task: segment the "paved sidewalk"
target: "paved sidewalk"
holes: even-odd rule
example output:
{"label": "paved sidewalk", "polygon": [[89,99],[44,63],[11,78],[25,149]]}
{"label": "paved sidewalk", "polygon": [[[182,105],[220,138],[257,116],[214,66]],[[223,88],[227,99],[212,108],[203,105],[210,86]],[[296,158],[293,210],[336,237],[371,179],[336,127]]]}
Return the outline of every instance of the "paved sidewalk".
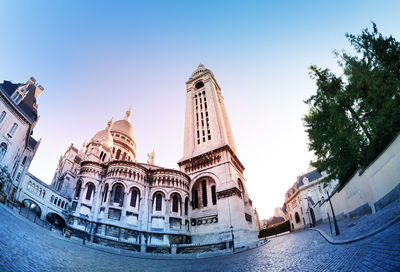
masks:
{"label": "paved sidewalk", "polygon": [[333,221],[332,217],[331,219],[332,235],[330,230],[329,223],[322,224],[318,224],[315,228],[323,232],[327,236],[328,240],[335,241],[351,241],[366,236],[375,232],[376,231],[380,231],[392,224],[400,220],[400,199],[399,199],[374,214],[366,215],[350,219],[341,220],[337,222],[340,232],[338,236],[335,235],[335,230]]}

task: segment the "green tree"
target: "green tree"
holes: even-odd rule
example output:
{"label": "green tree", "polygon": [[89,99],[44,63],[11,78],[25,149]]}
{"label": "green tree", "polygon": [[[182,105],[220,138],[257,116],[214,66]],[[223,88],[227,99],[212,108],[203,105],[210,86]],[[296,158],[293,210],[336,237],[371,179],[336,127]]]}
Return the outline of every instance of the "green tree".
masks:
{"label": "green tree", "polygon": [[352,54],[344,52],[335,54],[339,59],[339,64],[343,69],[343,75],[338,77],[328,69],[322,69],[315,66],[310,66],[310,76],[316,81],[317,93],[304,102],[311,106],[303,119],[309,139],[309,149],[313,151],[317,157],[316,161],[311,163],[320,171],[329,170],[329,178],[338,178],[343,184],[354,172],[358,166],[365,167],[383,150],[398,133],[400,126],[400,44],[392,37],[384,37],[379,33],[375,23],[371,32],[366,28],[360,35],[345,34],[356,51]]}

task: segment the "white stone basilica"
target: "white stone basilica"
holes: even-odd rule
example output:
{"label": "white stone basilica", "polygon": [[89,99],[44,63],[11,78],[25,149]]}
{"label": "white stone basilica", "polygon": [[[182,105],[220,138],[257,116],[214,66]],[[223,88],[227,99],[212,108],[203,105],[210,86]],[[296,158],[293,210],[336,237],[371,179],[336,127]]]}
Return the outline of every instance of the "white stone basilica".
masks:
{"label": "white stone basilica", "polygon": [[179,161],[180,171],[154,165],[154,156],[146,163],[136,163],[136,140],[134,130],[130,122],[131,110],[127,111],[124,119],[115,122],[109,121],[105,129],[95,134],[92,139],[79,150],[72,145],[60,159],[52,184],[53,188],[66,197],[71,199],[71,209],[68,224],[74,235],[85,236],[93,242],[133,250],[149,252],[163,252],[163,245],[166,251],[171,251],[171,245],[186,245],[185,249],[178,246],[177,253],[193,252],[189,246],[212,245],[216,248],[242,247],[257,241],[256,225],[252,204],[247,192],[245,179],[243,175],[244,167],[238,158],[234,140],[220,87],[211,71],[200,64],[186,83],[186,108],[184,148],[183,156]]}

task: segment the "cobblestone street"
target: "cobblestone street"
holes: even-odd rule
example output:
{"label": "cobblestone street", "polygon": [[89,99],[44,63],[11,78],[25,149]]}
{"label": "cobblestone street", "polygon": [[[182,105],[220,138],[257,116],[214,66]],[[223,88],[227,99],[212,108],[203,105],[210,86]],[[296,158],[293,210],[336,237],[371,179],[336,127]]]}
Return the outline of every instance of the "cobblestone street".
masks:
{"label": "cobblestone street", "polygon": [[161,260],[120,255],[109,252],[101,248],[96,249],[82,245],[80,241],[68,240],[55,233],[42,228],[12,212],[7,208],[0,204],[0,271],[143,271],[400,271],[400,223],[395,224],[382,232],[370,238],[354,243],[346,245],[332,245],[326,242],[317,232],[308,230],[273,238],[265,245],[259,248],[244,252],[226,256],[190,260],[176,259]]}

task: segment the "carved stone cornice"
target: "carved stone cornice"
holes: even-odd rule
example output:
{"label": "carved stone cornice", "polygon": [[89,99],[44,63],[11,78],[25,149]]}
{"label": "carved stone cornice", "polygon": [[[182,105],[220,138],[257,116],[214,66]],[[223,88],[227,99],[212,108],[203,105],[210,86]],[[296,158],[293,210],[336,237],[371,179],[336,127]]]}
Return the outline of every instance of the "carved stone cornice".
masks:
{"label": "carved stone cornice", "polygon": [[242,194],[240,190],[238,188],[234,187],[229,189],[217,192],[217,196],[219,200],[220,199],[233,196],[236,195],[241,198],[242,198]]}

